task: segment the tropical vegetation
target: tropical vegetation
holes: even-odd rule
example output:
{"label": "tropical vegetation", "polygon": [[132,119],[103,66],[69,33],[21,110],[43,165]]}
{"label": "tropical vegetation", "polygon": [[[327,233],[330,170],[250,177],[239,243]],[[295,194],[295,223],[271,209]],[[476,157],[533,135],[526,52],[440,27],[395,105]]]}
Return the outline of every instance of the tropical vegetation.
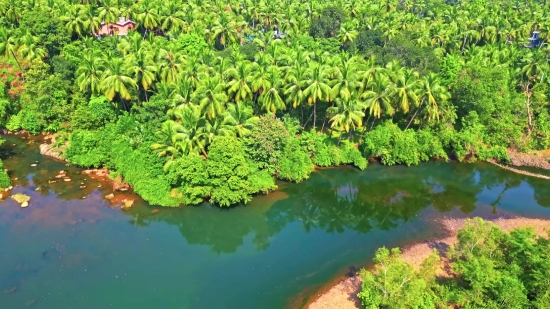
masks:
{"label": "tropical vegetation", "polygon": [[363,280],[362,289],[358,294],[364,307],[370,309],[389,308],[535,308],[548,308],[550,304],[550,240],[546,237],[536,236],[533,229],[515,229],[508,234],[492,223],[478,219],[468,220],[463,228],[458,231],[458,243],[451,248],[447,254],[451,262],[451,277],[443,278],[437,277],[437,271],[440,266],[440,260],[437,250],[425,260],[418,271],[399,258],[401,251],[397,248],[390,250],[384,248],[379,249],[374,260],[375,268],[371,271],[363,270],[361,275]]}
{"label": "tropical vegetation", "polygon": [[[376,0],[284,1],[138,0],[0,0],[0,77],[4,85],[0,92],[0,126],[10,131],[23,130],[33,133],[54,132],[69,145],[63,157],[70,163],[85,166],[106,167],[129,182],[143,198],[154,204],[169,206],[200,203],[205,199],[222,206],[248,201],[254,195],[276,189],[275,179],[298,182],[307,179],[316,166],[351,164],[363,170],[370,159],[378,159],[384,164],[414,164],[434,158],[462,160],[468,158],[508,160],[506,148],[522,151],[545,150],[550,146],[548,67],[549,48],[546,39],[550,25],[550,11],[545,1],[447,0]],[[135,29],[127,35],[97,36],[101,27],[110,27],[121,18],[135,22]],[[528,41],[536,31],[539,41]]]}

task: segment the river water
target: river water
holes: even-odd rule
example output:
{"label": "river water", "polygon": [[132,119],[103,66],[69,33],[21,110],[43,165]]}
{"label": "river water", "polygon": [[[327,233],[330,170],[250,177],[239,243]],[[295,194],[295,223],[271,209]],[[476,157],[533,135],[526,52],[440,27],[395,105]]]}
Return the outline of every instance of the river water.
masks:
{"label": "river water", "polygon": [[[302,184],[281,183],[279,191],[255,198],[249,205],[223,209],[208,205],[172,209],[149,206],[130,192],[123,197],[137,200],[131,210],[122,211],[103,196],[114,192],[107,182],[90,179],[82,170],[41,156],[38,151],[39,139],[8,136],[2,152],[5,165],[16,185],[12,192],[31,195],[30,207],[23,209],[9,197],[0,203],[0,308],[71,308],[86,309],[109,308],[280,308],[301,306],[326,282],[345,275],[370,260],[376,248],[401,246],[443,235],[437,219],[446,217],[499,216],[520,215],[529,217],[550,218],[550,188],[549,181],[515,174],[487,164],[431,162],[414,167],[384,167],[372,163],[364,172],[351,168],[322,169],[315,172]],[[54,177],[63,169],[71,179],[68,183]]]}

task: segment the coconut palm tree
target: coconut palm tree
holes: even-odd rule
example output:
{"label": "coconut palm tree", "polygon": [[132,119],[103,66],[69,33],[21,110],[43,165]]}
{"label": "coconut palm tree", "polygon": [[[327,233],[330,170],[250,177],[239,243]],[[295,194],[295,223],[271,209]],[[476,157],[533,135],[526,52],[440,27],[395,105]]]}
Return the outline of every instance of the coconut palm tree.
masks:
{"label": "coconut palm tree", "polygon": [[126,100],[131,100],[133,94],[138,88],[136,81],[131,77],[132,73],[130,69],[125,64],[123,59],[119,58],[111,58],[103,61],[105,69],[102,75],[101,81],[99,85],[105,96],[112,102],[117,95],[120,98],[126,110],[129,110]]}
{"label": "coconut palm tree", "polygon": [[279,68],[274,66],[269,68],[268,73],[266,80],[266,85],[258,99],[264,110],[268,113],[272,113],[273,117],[277,111],[286,109],[286,106],[281,96],[282,92],[283,79]]}
{"label": "coconut palm tree", "polygon": [[202,74],[200,84],[192,96],[195,101],[200,105],[202,113],[210,120],[215,118],[220,115],[224,114],[226,104],[228,99],[224,90],[225,86],[220,77],[216,75],[212,76]]}
{"label": "coconut palm tree", "polygon": [[89,54],[85,55],[81,64],[78,68],[76,72],[77,79],[76,80],[77,84],[82,92],[90,94],[93,96],[98,96],[100,92],[100,85],[101,79],[103,75],[104,64],[99,57],[99,54],[96,52],[92,52]]}
{"label": "coconut palm tree", "polygon": [[393,115],[394,109],[391,103],[392,91],[392,84],[390,78],[386,75],[382,73],[377,73],[374,79],[367,83],[367,90],[361,94],[360,99],[364,101],[366,105],[365,106],[369,109],[369,113],[377,118],[380,118],[383,112],[389,115]]}
{"label": "coconut palm tree", "polygon": [[227,112],[231,118],[230,123],[234,128],[235,133],[239,137],[243,137],[249,134],[252,128],[259,118],[253,115],[253,111],[251,107],[245,103],[241,102],[234,103],[230,103],[228,107]]}
{"label": "coconut palm tree", "polygon": [[149,52],[144,49],[140,49],[135,53],[130,54],[126,61],[125,65],[133,71],[133,77],[138,84],[142,87],[144,96],[146,101],[148,101],[148,97],[147,93],[150,87],[156,79],[156,73],[159,69],[153,59],[152,53]]}
{"label": "coconut palm tree", "polygon": [[329,108],[328,111],[332,117],[329,121],[331,124],[331,128],[335,129],[339,131],[344,131],[350,133],[350,137],[357,128],[362,127],[363,119],[365,115],[363,111],[365,109],[361,101],[356,98],[348,99],[339,98],[335,100],[335,106]]}
{"label": "coconut palm tree", "polygon": [[228,92],[229,96],[233,98],[235,102],[239,102],[252,101],[252,88],[253,74],[252,74],[254,67],[249,61],[244,60],[237,63],[236,66],[231,68],[227,70],[225,75],[229,78],[228,87]]}
{"label": "coconut palm tree", "polygon": [[330,100],[330,93],[331,89],[329,85],[328,75],[328,71],[325,66],[313,63],[308,69],[306,74],[306,78],[303,82],[304,88],[303,93],[306,98],[308,103],[313,105],[313,127],[316,127],[317,106],[317,102],[321,100],[328,101]]}

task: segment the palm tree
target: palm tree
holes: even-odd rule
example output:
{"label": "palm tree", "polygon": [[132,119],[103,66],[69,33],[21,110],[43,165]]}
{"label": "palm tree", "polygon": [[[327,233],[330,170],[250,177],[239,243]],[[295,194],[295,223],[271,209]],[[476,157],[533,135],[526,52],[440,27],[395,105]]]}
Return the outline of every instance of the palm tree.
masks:
{"label": "palm tree", "polygon": [[40,42],[39,39],[33,36],[27,28],[22,36],[20,42],[19,52],[27,61],[31,61],[37,58],[42,58],[46,55],[46,51],[41,47],[39,46]]}
{"label": "palm tree", "polygon": [[339,65],[335,66],[333,71],[335,76],[331,83],[332,85],[331,93],[330,95],[332,99],[339,98],[343,100],[350,100],[352,93],[355,93],[360,87],[360,82],[358,82],[357,77],[356,71],[357,66],[354,59],[349,59],[347,60],[341,56]]}
{"label": "palm tree", "polygon": [[88,6],[84,6],[84,8],[81,12],[81,14],[80,18],[82,22],[83,29],[84,29],[89,33],[97,33],[100,27],[101,23],[101,22],[96,12],[95,7],[91,5],[86,5]]}
{"label": "palm tree", "polygon": [[169,50],[163,49],[160,50],[157,60],[160,64],[159,66],[160,78],[164,81],[168,83],[177,83],[179,79],[180,73],[183,69],[183,65],[185,64],[185,60],[184,56],[176,50],[174,46],[170,46]]}
{"label": "palm tree", "polygon": [[133,53],[128,57],[126,62],[126,66],[133,69],[133,77],[138,84],[142,87],[144,96],[146,101],[148,101],[147,93],[150,87],[156,79],[156,73],[158,69],[154,61],[151,53],[143,49],[141,49],[136,52],[138,53]]}
{"label": "palm tree", "polygon": [[100,59],[98,53],[93,51],[92,52],[84,56],[83,60],[78,68],[76,72],[77,79],[76,81],[79,87],[80,91],[91,94],[93,96],[98,96],[100,91],[100,81],[102,77],[104,68],[103,63]]}
{"label": "palm tree", "polygon": [[265,111],[273,114],[274,117],[277,110],[283,110],[287,108],[281,96],[281,93],[283,82],[279,68],[274,66],[269,68],[268,73],[266,80],[266,86],[261,94],[258,99],[262,106]]}
{"label": "palm tree", "polygon": [[136,19],[145,29],[144,38],[147,32],[157,28],[160,23],[158,14],[158,10],[154,7],[154,3],[150,0],[145,0],[139,2],[137,9],[138,13],[136,15]]}
{"label": "palm tree", "polygon": [[394,109],[391,104],[391,82],[388,76],[382,73],[377,73],[374,79],[370,81],[367,85],[367,90],[361,94],[360,99],[366,103],[366,107],[369,109],[369,113],[377,118],[380,118],[383,111],[387,114],[393,115]]}
{"label": "palm tree", "polygon": [[166,5],[163,10],[161,10],[160,26],[163,31],[170,31],[183,28],[184,22],[182,18],[182,12],[180,9],[180,4],[175,1],[169,1]]}
{"label": "palm tree", "polygon": [[204,73],[201,77],[201,81],[198,87],[192,96],[200,105],[202,113],[209,119],[215,118],[225,112],[225,105],[228,99],[224,90],[225,86],[218,75],[208,76]]}
{"label": "palm tree", "polygon": [[404,69],[399,75],[396,80],[395,89],[395,97],[399,106],[404,113],[408,113],[411,105],[418,106],[420,101],[419,94],[419,87],[422,85],[418,78],[419,78],[419,74],[413,70],[409,69]]}
{"label": "palm tree", "polygon": [[250,131],[259,118],[253,115],[252,107],[241,102],[237,102],[235,103],[230,103],[227,111],[231,119],[230,123],[234,128],[235,133],[238,137],[242,137],[248,135]]}
{"label": "palm tree", "polygon": [[101,78],[100,87],[106,97],[112,102],[114,98],[118,94],[126,110],[130,110],[125,101],[131,99],[133,90],[137,90],[138,88],[136,81],[130,76],[132,73],[124,63],[123,59],[119,58],[112,58],[104,61],[105,70]]}
{"label": "palm tree", "polygon": [[328,121],[331,122],[331,128],[335,129],[339,131],[344,131],[350,133],[350,137],[356,129],[362,127],[364,114],[364,107],[359,100],[355,99],[340,99],[340,98],[335,101],[336,105],[328,109],[329,114],[334,116]]}
{"label": "palm tree", "polygon": [[205,120],[202,116],[202,112],[200,106],[191,104],[183,104],[175,108],[174,115],[179,123],[182,125],[183,129],[179,138],[181,142],[181,146],[182,152],[186,155],[191,153],[200,154],[207,157],[206,151],[207,143],[208,142],[202,130],[205,125]]}
{"label": "palm tree", "polygon": [[80,39],[84,31],[85,27],[85,22],[81,19],[82,14],[83,6],[79,5],[72,5],[68,11],[68,12],[64,14],[60,19],[65,22],[65,26],[67,30],[71,35],[76,33]]}
{"label": "palm tree", "polygon": [[304,86],[305,88],[303,92],[304,95],[307,99],[309,104],[313,104],[313,116],[314,118],[313,123],[313,127],[316,128],[316,112],[317,104],[318,100],[330,101],[330,92],[331,90],[329,86],[328,73],[325,68],[326,67],[314,63],[308,68],[306,78],[304,81]]}
{"label": "palm tree", "polygon": [[152,145],[152,150],[158,150],[158,156],[168,156],[168,161],[165,166],[166,167],[176,158],[184,154],[184,143],[182,143],[182,139],[183,141],[185,136],[183,126],[175,121],[171,120],[166,120],[162,125],[161,130],[157,131],[155,134],[160,141]]}
{"label": "palm tree", "polygon": [[226,71],[226,76],[230,79],[228,83],[228,94],[237,102],[252,101],[252,90],[251,86],[253,79],[253,66],[250,62],[246,61],[241,61],[235,65],[237,66]]}
{"label": "palm tree", "polygon": [[450,95],[447,88],[441,85],[440,79],[438,75],[432,73],[424,78],[421,82],[421,86],[420,91],[421,102],[417,110],[407,125],[405,131],[410,126],[416,116],[418,112],[422,107],[425,102],[426,104],[428,120],[432,121],[439,121],[440,113],[440,106],[444,105],[444,103],[450,99]]}
{"label": "palm tree", "polygon": [[15,35],[14,31],[0,26],[0,53],[5,59],[9,59],[10,56],[12,56],[16,62],[20,70],[23,71],[20,63],[16,56],[16,51],[18,50],[19,46],[17,38]]}

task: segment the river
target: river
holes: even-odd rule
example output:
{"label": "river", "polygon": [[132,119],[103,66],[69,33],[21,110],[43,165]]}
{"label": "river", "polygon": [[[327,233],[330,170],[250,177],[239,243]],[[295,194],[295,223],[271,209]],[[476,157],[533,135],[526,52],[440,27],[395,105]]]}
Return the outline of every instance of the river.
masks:
{"label": "river", "polygon": [[[499,216],[520,215],[529,217],[550,218],[550,187],[548,181],[515,174],[488,164],[431,162],[414,167],[370,165],[364,172],[349,167],[317,170],[302,184],[280,183],[280,191],[254,198],[248,205],[222,209],[208,205],[170,209],[151,206],[137,199],[131,210],[122,211],[103,197],[113,192],[108,183],[91,179],[78,168],[41,156],[38,151],[39,138],[8,137],[2,151],[5,165],[16,185],[12,192],[31,196],[30,207],[22,208],[9,197],[0,203],[0,302],[2,308],[76,308],[81,309],[114,308],[284,308],[301,306],[324,284],[361,266],[371,259],[376,248],[401,246],[443,235],[437,219],[446,217]],[[68,183],[54,177],[63,169],[72,180]],[[138,199],[132,193],[126,193],[127,198]]]}

